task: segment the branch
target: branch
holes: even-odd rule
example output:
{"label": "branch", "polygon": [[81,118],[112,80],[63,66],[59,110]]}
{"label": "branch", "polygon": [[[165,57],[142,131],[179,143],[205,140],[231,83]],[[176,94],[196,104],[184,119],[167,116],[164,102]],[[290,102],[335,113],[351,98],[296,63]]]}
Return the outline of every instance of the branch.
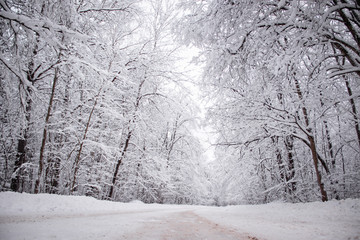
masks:
{"label": "branch", "polygon": [[14,21],[26,28],[31,30],[37,33],[49,43],[52,45],[56,45],[65,50],[65,46],[63,45],[52,36],[51,32],[66,34],[73,36],[79,39],[87,40],[91,39],[85,35],[71,30],[65,27],[66,26],[59,25],[46,19],[41,19],[41,20],[29,18],[29,17],[8,11],[0,11],[0,18],[6,19],[10,21]]}
{"label": "branch", "polygon": [[9,11],[10,11],[10,9],[6,2],[4,0],[0,0],[0,5],[4,10]]}
{"label": "branch", "polygon": [[356,47],[351,45],[351,43],[345,41],[337,38],[334,36],[324,35],[329,38],[331,42],[337,43],[343,45],[343,47],[350,49],[359,56],[360,56],[360,50]]}
{"label": "branch", "polygon": [[[333,42],[332,45],[341,52],[350,63],[352,66],[357,67],[360,65],[357,63],[357,59],[354,59],[350,53],[339,43],[335,42]],[[360,71],[356,71],[355,73],[359,76],[360,76]]]}
{"label": "branch", "polygon": [[17,70],[13,68],[10,63],[7,62],[7,60],[3,59],[1,55],[0,56],[0,60],[5,66],[7,68],[18,78],[21,83],[28,87],[32,87],[32,86],[31,82],[27,80],[27,78],[20,73],[16,71]]}
{"label": "branch", "polygon": [[343,75],[351,73],[357,73],[357,75],[360,71],[360,67],[353,67],[351,68],[340,70],[335,71],[330,74],[329,73],[329,78],[331,78],[341,75]]}
{"label": "branch", "polygon": [[126,9],[131,5],[128,6],[124,8],[92,8],[84,10],[80,10],[77,12],[81,14],[83,13],[94,12],[98,12],[107,11],[105,12],[119,11],[130,12]]}
{"label": "branch", "polygon": [[348,4],[338,4],[338,3],[332,7],[329,8],[323,15],[321,20],[320,21],[321,24],[325,23],[327,18],[328,18],[330,14],[337,11],[341,11],[343,9],[358,10],[358,7],[356,5]]}
{"label": "branch", "polygon": [[[58,60],[53,64],[51,65],[47,68],[35,76],[34,77],[34,81],[40,80],[42,75],[43,75],[50,70],[56,66],[60,63],[62,62],[59,60]],[[40,64],[39,68],[41,66]]]}
{"label": "branch", "polygon": [[160,96],[166,98],[168,98],[166,96],[159,93],[148,93],[146,94],[145,94],[139,97],[138,101],[139,99],[139,101],[143,98],[149,96]]}
{"label": "branch", "polygon": [[[317,154],[317,157],[321,163],[321,164],[325,170],[328,175],[330,172],[328,167],[326,163],[323,159],[316,150]],[[310,143],[306,140],[302,138],[297,135],[294,135],[292,136],[302,141],[306,145],[310,148]]]}

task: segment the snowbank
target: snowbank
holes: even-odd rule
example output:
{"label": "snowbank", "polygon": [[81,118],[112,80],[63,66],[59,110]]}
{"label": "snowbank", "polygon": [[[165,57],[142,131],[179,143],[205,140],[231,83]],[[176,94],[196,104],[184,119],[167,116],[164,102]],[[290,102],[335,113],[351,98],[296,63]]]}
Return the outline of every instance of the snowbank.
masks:
{"label": "snowbank", "polygon": [[322,240],[339,240],[343,239],[352,240],[356,240],[360,239],[360,199],[348,199],[338,201],[303,203],[294,204],[286,203],[273,203],[262,205],[251,205],[233,206],[196,210],[197,214],[219,224],[227,225],[241,232],[246,232],[260,239],[289,240],[306,240],[311,239]]}
{"label": "snowbank", "polygon": [[[81,196],[66,196],[50,194],[35,194],[8,192],[0,192],[0,216],[13,215],[54,215],[85,214],[107,213],[122,212],[131,212],[155,210],[164,210],[170,208],[166,205],[154,204],[145,204],[140,201],[133,201],[130,203],[124,203],[108,201],[102,201],[91,197]],[[173,209],[182,209],[180,205]]]}

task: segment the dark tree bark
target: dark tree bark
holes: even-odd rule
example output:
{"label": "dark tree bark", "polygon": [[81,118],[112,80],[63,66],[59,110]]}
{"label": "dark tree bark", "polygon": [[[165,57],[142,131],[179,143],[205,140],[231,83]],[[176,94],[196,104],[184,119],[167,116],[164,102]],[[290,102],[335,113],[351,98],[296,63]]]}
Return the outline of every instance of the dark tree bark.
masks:
{"label": "dark tree bark", "polygon": [[[279,169],[280,177],[282,181],[282,182],[286,184],[287,181],[286,176],[286,170],[285,166],[281,152],[281,151],[278,146],[278,137],[273,137],[271,138],[275,148],[276,161]],[[286,188],[285,189],[286,191]]]}
{"label": "dark tree bark", "polygon": [[123,149],[121,153],[121,155],[117,162],[114,173],[112,179],[112,184],[111,184],[108,196],[108,199],[112,199],[113,198],[113,194],[114,188],[117,178],[118,173],[121,165],[122,163],[127,150],[131,139],[132,133],[132,131],[130,130],[127,135]]}
{"label": "dark tree bark", "polygon": [[[302,129],[303,131],[306,135],[308,139],[313,161],[315,173],[316,173],[317,182],[320,190],[321,195],[321,199],[323,202],[328,201],[327,193],[325,190],[324,185],[322,181],[322,177],[318,167],[318,154],[316,149],[316,145],[312,130],[310,126],[310,122],[307,109],[304,105],[301,108],[303,116],[305,123],[306,129]],[[298,97],[300,101],[303,101],[303,95],[301,90],[299,81],[297,80],[295,76],[292,78],[294,79],[295,87]]]}
{"label": "dark tree bark", "polygon": [[316,149],[316,145],[313,136],[309,135],[308,134],[308,139],[309,139],[312,156],[313,161],[316,175],[317,179],[318,187],[319,185],[321,195],[321,199],[323,202],[328,201],[327,193],[324,188],[324,184],[322,182],[322,177],[320,172],[318,168],[318,161]]}
{"label": "dark tree bark", "polygon": [[27,138],[27,134],[24,134],[24,139],[19,139],[18,142],[17,154],[17,158],[15,162],[14,169],[15,176],[11,179],[11,183],[10,187],[12,191],[19,191],[21,183],[21,178],[20,173],[17,172],[22,165],[23,164],[26,162],[26,150]]}
{"label": "dark tree bark", "polygon": [[349,97],[351,97],[349,101],[351,106],[352,113],[354,121],[354,129],[356,133],[357,137],[358,146],[360,151],[360,130],[358,114],[357,108],[355,103],[354,98],[352,98],[353,95],[352,90],[350,84],[350,82],[346,79],[345,78],[345,82],[347,90]]}
{"label": "dark tree bark", "polygon": [[293,145],[294,140],[293,136],[286,136],[284,141],[287,152],[288,169],[286,177],[287,182],[290,184],[289,190],[291,195],[296,191],[296,183],[293,179],[295,178],[295,165],[293,153],[294,147],[294,143]]}
{"label": "dark tree bark", "polygon": [[[32,101],[31,94],[32,96],[32,91],[31,87],[27,87],[25,91],[26,100],[24,108],[25,112],[25,126],[23,130],[22,129],[23,135],[18,139],[17,150],[17,158],[15,162],[14,169],[15,176],[11,180],[11,184],[10,188],[14,191],[22,191],[21,187],[22,183],[21,170],[22,165],[27,162],[27,144],[29,135],[31,116],[32,105]],[[33,75],[34,77],[33,70],[33,66],[35,64],[31,61],[29,64],[29,69],[27,75],[27,80],[33,84],[34,82]],[[23,85],[20,82],[19,90],[20,92]],[[36,55],[37,51],[35,49],[32,54]]]}

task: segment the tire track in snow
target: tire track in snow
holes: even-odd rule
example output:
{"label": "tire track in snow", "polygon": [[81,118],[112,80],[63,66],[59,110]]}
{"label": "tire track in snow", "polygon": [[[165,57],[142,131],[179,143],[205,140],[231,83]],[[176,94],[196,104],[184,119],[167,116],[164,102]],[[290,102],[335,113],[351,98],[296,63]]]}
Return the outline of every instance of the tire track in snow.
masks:
{"label": "tire track in snow", "polygon": [[221,226],[197,215],[191,211],[185,211],[183,212],[171,214],[164,218],[153,219],[144,223],[143,227],[134,232],[129,235],[125,236],[125,239],[150,240],[158,239],[159,240],[193,240],[258,240],[257,238],[249,236],[248,234],[242,234],[232,229]]}

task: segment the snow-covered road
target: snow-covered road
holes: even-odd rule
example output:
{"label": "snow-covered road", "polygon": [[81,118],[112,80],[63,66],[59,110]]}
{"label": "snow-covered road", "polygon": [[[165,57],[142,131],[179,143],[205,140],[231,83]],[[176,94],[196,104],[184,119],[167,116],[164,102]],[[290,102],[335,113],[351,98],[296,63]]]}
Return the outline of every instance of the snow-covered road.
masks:
{"label": "snow-covered road", "polygon": [[189,211],[184,211],[170,214],[164,218],[154,219],[145,223],[146,224],[125,238],[126,239],[154,240],[152,239],[171,240],[220,240],[218,239],[228,240],[257,239],[251,237],[246,234],[241,234],[234,230],[227,227],[221,226],[197,215],[193,211],[187,210]]}
{"label": "snow-covered road", "polygon": [[87,214],[76,214],[68,215],[64,214],[48,215],[32,215],[0,217],[0,239],[14,240],[25,239],[43,240],[52,239],[77,239],[102,239],[111,240],[115,239],[132,240],[152,240],[156,239],[167,240],[181,240],[198,239],[217,240],[222,239],[227,240],[256,239],[248,237],[246,234],[239,234],[233,229],[223,227],[197,215],[190,209],[178,210],[180,209],[166,209],[114,212]]}
{"label": "snow-covered road", "polygon": [[197,240],[201,239],[216,240],[244,239],[275,240],[306,240],[311,239],[322,240],[360,240],[360,199],[352,199],[323,203],[319,202],[295,204],[275,203],[253,206],[246,205],[240,206],[216,207],[145,204],[139,202],[129,203],[120,203],[96,200],[88,197],[62,196],[43,194],[36,195],[7,192],[0,192],[0,240],[43,240],[53,239],[80,240],[84,239],[129,240],[181,240]]}

